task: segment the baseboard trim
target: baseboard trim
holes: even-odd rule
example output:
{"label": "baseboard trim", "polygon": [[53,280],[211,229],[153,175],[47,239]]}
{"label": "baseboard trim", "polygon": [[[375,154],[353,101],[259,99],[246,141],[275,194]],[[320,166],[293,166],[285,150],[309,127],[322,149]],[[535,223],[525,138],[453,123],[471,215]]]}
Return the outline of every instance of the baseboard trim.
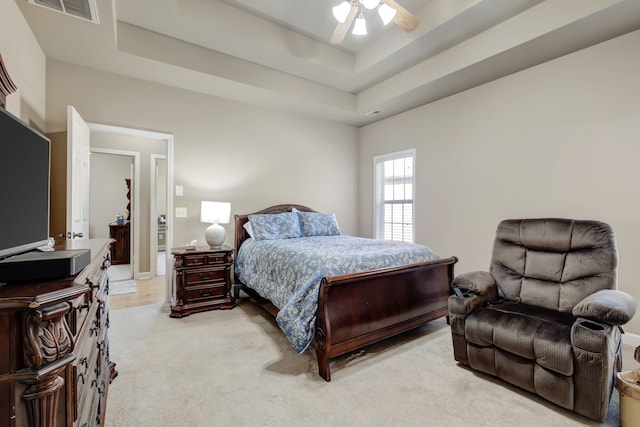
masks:
{"label": "baseboard trim", "polygon": [[623,344],[626,345],[630,346],[635,348],[636,347],[640,346],[640,335],[628,333],[624,333],[626,334],[623,334]]}

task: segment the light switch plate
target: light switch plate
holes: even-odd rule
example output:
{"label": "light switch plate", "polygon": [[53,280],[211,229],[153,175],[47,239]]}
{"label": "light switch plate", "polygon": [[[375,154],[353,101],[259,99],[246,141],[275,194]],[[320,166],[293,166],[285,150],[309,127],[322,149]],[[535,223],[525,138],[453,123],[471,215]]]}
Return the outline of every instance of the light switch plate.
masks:
{"label": "light switch plate", "polygon": [[176,207],[176,212],[175,214],[176,218],[183,218],[187,217],[187,208],[185,207]]}
{"label": "light switch plate", "polygon": [[184,192],[183,191],[183,186],[181,185],[176,185],[176,196],[183,196]]}

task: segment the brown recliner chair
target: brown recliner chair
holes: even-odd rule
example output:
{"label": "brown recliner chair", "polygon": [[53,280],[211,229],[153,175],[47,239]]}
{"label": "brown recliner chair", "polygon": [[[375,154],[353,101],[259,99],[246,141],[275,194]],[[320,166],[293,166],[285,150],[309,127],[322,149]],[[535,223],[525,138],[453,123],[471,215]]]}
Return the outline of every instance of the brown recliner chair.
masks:
{"label": "brown recliner chair", "polygon": [[506,220],[498,225],[489,272],[472,272],[459,275],[452,281],[457,294],[450,297],[448,301],[455,360],[471,368],[500,378],[507,382],[536,394],[560,406],[595,420],[602,421],[606,417],[616,372],[621,370],[621,326],[632,318],[636,310],[636,302],[629,294],[616,290],[618,258],[614,234],[610,226],[601,222],[551,218]]}

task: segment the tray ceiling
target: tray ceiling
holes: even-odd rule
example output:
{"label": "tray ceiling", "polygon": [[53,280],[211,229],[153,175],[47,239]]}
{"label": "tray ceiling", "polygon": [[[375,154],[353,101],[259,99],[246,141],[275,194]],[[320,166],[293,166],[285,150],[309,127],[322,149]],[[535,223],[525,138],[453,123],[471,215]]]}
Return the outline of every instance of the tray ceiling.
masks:
{"label": "tray ceiling", "polygon": [[336,24],[330,10],[339,0],[97,0],[99,24],[93,24],[30,4],[25,0],[16,1],[48,58],[103,70],[252,104],[278,108],[361,126],[453,94],[640,28],[640,2],[636,0],[396,0],[420,19],[421,24],[414,32],[406,33],[394,25],[383,27],[372,11],[368,36],[348,35],[343,43],[331,46],[327,41]]}

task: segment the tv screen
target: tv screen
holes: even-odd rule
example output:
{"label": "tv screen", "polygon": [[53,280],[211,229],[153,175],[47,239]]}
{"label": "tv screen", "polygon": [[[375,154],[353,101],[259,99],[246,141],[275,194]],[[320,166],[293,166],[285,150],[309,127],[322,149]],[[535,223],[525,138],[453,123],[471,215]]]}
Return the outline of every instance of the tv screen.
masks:
{"label": "tv screen", "polygon": [[0,107],[0,199],[2,206],[0,210],[0,259],[16,254],[32,250],[47,243],[49,235],[49,197],[50,175],[50,140],[33,129],[4,109]]}

